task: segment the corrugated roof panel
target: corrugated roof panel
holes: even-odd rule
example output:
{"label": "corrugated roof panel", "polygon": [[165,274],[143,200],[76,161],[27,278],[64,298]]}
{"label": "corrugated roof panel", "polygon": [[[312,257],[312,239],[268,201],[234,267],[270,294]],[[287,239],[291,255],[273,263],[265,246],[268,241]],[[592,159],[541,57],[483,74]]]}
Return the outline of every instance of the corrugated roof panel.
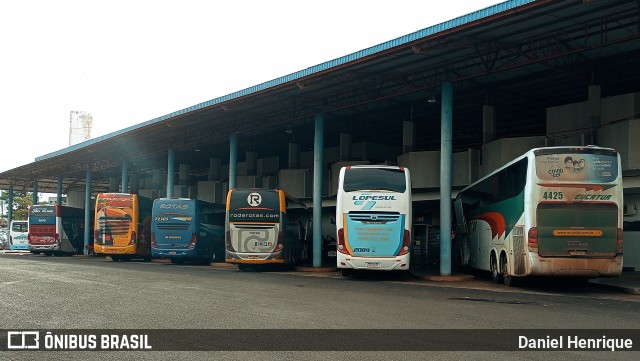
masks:
{"label": "corrugated roof panel", "polygon": [[283,84],[341,65],[421,39],[450,29],[524,5],[535,2],[537,0],[509,0],[474,12],[415,32],[363,50],[313,66],[303,70],[263,83],[217,98],[197,104],[187,108],[134,125],[57,151],[35,158],[39,161],[77,150],[116,136],[159,122],[181,115],[245,96]]}

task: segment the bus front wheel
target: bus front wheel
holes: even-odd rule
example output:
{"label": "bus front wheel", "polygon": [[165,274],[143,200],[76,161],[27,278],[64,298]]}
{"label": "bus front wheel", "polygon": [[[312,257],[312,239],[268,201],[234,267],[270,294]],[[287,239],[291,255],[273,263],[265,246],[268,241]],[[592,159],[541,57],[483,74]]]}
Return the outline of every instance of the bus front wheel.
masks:
{"label": "bus front wheel", "polygon": [[499,268],[498,267],[496,257],[494,253],[492,253],[490,259],[490,267],[491,275],[493,282],[498,283],[502,283],[502,275]]}

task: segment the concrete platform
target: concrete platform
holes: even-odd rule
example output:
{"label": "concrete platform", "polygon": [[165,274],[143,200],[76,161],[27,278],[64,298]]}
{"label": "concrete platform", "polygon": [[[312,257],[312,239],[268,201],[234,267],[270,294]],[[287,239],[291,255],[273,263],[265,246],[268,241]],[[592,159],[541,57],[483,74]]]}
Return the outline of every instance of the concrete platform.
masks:
{"label": "concrete platform", "polygon": [[293,270],[300,272],[336,272],[338,271],[337,267],[333,267],[323,266],[319,267],[307,266],[296,266]]}
{"label": "concrete platform", "polygon": [[640,272],[636,271],[630,271],[626,272],[623,272],[620,277],[608,278],[601,278],[589,280],[590,285],[606,289],[616,290],[622,292],[630,294],[640,295]]}

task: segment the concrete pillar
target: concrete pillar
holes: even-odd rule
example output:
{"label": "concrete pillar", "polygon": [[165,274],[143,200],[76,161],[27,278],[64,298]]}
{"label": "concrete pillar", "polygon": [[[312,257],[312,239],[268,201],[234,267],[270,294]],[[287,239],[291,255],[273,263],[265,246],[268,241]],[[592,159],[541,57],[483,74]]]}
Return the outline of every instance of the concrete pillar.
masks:
{"label": "concrete pillar", "polygon": [[257,155],[255,152],[251,151],[246,151],[245,161],[246,167],[246,175],[256,175],[257,167]]}
{"label": "concrete pillar", "polygon": [[187,164],[180,164],[179,167],[179,185],[183,185],[188,186],[190,183],[190,166]]}
{"label": "concrete pillar", "polygon": [[109,192],[119,192],[119,186],[120,180],[116,177],[110,177],[109,180]]}
{"label": "concrete pillar", "polygon": [[166,197],[168,198],[173,197],[174,183],[174,177],[175,165],[174,167],[175,159],[175,151],[172,149],[168,149],[167,168],[167,180]]}
{"label": "concrete pillar", "polygon": [[415,136],[415,125],[413,121],[403,121],[403,139],[402,152],[405,153],[410,152],[414,150]]}
{"label": "concrete pillar", "polygon": [[588,85],[588,100],[587,105],[588,125],[591,129],[590,134],[590,139],[588,139],[582,144],[587,143],[592,144],[597,144],[596,134],[597,136],[597,130],[601,125],[601,87],[598,85]]}
{"label": "concrete pillar", "polygon": [[352,156],[352,137],[350,134],[344,133],[340,133],[339,137],[340,137],[339,160],[342,161],[346,161],[351,160]]}
{"label": "concrete pillar", "polygon": [[[323,149],[324,113],[317,113],[315,116],[314,153],[313,206],[313,267],[322,267],[322,253],[322,193],[323,165]],[[341,141],[342,144],[342,136]]]}
{"label": "concrete pillar", "polygon": [[238,137],[236,133],[230,135],[230,147],[229,170],[229,176],[228,189],[236,189],[237,179],[237,147]]}
{"label": "concrete pillar", "polygon": [[288,152],[288,169],[295,169],[299,168],[299,155],[300,151],[299,149],[299,145],[294,143],[289,143]]}
{"label": "concrete pillar", "polygon": [[62,176],[58,176],[57,183],[57,195],[56,202],[58,205],[62,205],[62,201],[63,183],[63,178]]}
{"label": "concrete pillar", "polygon": [[451,274],[451,178],[452,156],[452,123],[453,93],[452,84],[449,80],[442,84],[441,128],[441,156],[440,179],[440,275],[447,276]]}
{"label": "concrete pillar", "polygon": [[86,175],[85,179],[86,183],[85,192],[84,220],[84,254],[88,254],[90,249],[86,248],[90,245],[91,215],[91,193],[92,173],[91,168],[89,165],[86,170]]}
{"label": "concrete pillar", "polygon": [[132,194],[138,194],[139,192],[139,186],[140,178],[138,174],[131,174],[130,179],[131,177],[130,184],[130,191],[128,191]]}
{"label": "concrete pillar", "polygon": [[121,187],[121,192],[124,193],[129,193],[129,185],[128,172],[129,174],[128,166],[128,162],[126,159],[122,161],[122,175],[121,180],[122,178]]}
{"label": "concrete pillar", "polygon": [[161,169],[154,169],[153,171],[152,180],[153,188],[157,189],[161,188],[162,184],[162,173]]}
{"label": "concrete pillar", "polygon": [[38,192],[38,180],[34,178],[33,187],[32,200],[32,204],[36,205],[39,201]]}
{"label": "concrete pillar", "polygon": [[483,105],[483,144],[495,140],[495,132],[496,131],[495,124],[495,110],[493,106],[487,105]]}
{"label": "concrete pillar", "polygon": [[209,167],[208,180],[211,181],[216,181],[221,179],[221,160],[218,158],[210,158],[209,161]]}

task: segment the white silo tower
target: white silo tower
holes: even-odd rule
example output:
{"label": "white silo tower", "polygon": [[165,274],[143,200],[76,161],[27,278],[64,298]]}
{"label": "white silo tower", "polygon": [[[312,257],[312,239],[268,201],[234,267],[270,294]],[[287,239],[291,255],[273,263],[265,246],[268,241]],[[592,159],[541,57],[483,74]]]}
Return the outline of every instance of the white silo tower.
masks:
{"label": "white silo tower", "polygon": [[69,146],[71,146],[85,141],[90,139],[93,120],[91,114],[87,112],[79,111],[71,111],[70,114],[69,142]]}

